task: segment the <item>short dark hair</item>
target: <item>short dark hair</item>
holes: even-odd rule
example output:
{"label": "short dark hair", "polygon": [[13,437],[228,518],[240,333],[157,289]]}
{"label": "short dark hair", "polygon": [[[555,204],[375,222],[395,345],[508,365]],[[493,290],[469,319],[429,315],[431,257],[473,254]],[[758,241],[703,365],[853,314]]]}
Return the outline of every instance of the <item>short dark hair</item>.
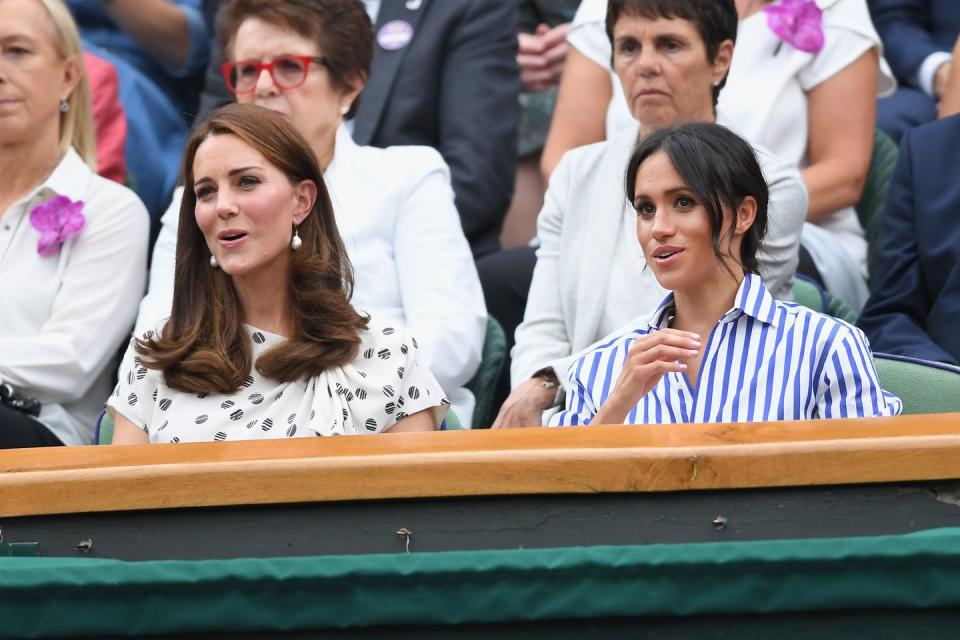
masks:
{"label": "short dark hair", "polygon": [[[736,42],[738,23],[738,16],[734,0],[608,0],[606,16],[606,32],[612,48],[614,27],[621,16],[627,15],[643,17],[652,20],[663,18],[669,19],[678,18],[692,22],[703,40],[709,62],[715,62],[721,44],[726,40]],[[726,76],[713,88],[714,106],[726,81]]]}
{"label": "short dark hair", "polygon": [[[240,26],[247,18],[257,18],[273,25],[288,29],[316,42],[321,50],[334,87],[340,91],[350,91],[353,87],[350,79],[359,78],[365,81],[369,76],[373,53],[373,26],[361,0],[230,0],[220,11],[218,23],[218,43],[223,61],[232,58],[233,43]],[[358,101],[354,102],[346,117],[351,119],[355,114]]]}
{"label": "short dark hair", "polygon": [[733,217],[745,198],[750,195],[757,201],[756,219],[742,238],[740,262],[746,272],[758,273],[759,267],[756,255],[767,230],[769,190],[753,148],[744,139],[723,126],[711,123],[686,123],[659,130],[640,140],[628,162],[625,178],[625,190],[628,201],[635,207],[636,176],[640,167],[651,155],[662,151],[669,159],[677,172],[707,211],[710,220],[714,253],[721,262],[723,257],[720,245],[720,234],[725,214]]}

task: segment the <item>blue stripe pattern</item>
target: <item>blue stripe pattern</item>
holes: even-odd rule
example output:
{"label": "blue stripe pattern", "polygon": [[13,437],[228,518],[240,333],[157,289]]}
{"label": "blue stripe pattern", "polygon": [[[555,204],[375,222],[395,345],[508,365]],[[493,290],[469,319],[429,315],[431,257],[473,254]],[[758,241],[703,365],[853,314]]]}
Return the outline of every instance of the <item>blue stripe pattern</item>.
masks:
{"label": "blue stripe pattern", "polygon": [[[627,423],[672,423],[743,422],[899,415],[903,409],[900,399],[880,388],[868,341],[860,329],[797,304],[774,300],[758,275],[746,275],[735,297],[735,306],[722,317],[708,338],[695,389],[683,373],[667,373],[627,416]],[[675,305],[671,292],[659,306],[651,322],[584,354],[572,363],[567,373],[565,409],[551,418],[550,426],[588,425],[615,388],[630,348],[638,339],[671,325]]]}

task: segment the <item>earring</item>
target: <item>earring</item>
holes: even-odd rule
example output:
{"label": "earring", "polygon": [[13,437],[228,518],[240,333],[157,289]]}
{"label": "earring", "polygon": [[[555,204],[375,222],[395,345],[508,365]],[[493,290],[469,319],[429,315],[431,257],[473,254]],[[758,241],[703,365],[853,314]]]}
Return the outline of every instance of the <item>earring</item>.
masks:
{"label": "earring", "polygon": [[300,249],[302,245],[302,240],[299,236],[297,227],[294,227],[294,233],[291,239],[290,246],[293,251],[296,251]]}
{"label": "earring", "polygon": [[62,113],[65,113],[69,111],[70,105],[67,99],[63,98],[60,102],[59,108]]}
{"label": "earring", "polygon": [[219,265],[217,260],[215,256],[211,254],[209,261],[210,266],[213,268],[217,268]]}
{"label": "earring", "polygon": [[340,109],[340,113],[343,117],[344,116],[348,113],[350,109],[350,105],[342,105]]}

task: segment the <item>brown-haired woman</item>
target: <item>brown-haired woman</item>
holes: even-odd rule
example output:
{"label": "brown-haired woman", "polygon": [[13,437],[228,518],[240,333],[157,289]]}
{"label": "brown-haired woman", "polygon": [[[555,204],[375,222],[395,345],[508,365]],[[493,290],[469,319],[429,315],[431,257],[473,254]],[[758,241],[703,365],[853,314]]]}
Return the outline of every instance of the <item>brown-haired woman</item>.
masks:
{"label": "brown-haired woman", "polygon": [[251,105],[231,105],[213,113],[188,139],[183,166],[186,189],[180,210],[172,315],[160,331],[132,342],[121,368],[119,385],[107,405],[116,419],[115,443],[210,441],[422,430],[430,430],[440,423],[448,403],[430,371],[417,361],[417,342],[399,326],[382,324],[358,314],[349,303],[353,277],[315,154],[289,121],[265,108]]}

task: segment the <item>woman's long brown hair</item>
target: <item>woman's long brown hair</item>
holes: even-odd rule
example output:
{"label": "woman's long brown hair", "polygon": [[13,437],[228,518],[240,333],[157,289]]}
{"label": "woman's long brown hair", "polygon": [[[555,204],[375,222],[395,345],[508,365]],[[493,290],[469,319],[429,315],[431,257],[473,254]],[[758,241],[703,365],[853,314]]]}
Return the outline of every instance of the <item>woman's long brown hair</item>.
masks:
{"label": "woman's long brown hair", "polygon": [[[349,304],[353,284],[352,269],[336,224],[332,206],[316,157],[305,140],[283,117],[256,105],[231,104],[216,111],[195,129],[186,143],[182,169],[185,187],[179,218],[172,313],[160,335],[138,341],[136,348],[145,367],[161,370],[169,387],[192,393],[232,393],[238,391],[254,365],[261,375],[280,381],[305,379],[353,360],[360,344],[359,333],[369,322]],[[317,199],[311,212],[298,227],[303,244],[299,251],[290,251],[290,280],[277,285],[287,287],[288,310],[292,333],[284,343],[268,350],[253,364],[250,337],[244,329],[241,305],[230,276],[209,265],[210,252],[195,219],[193,160],[203,140],[216,135],[234,135],[263,155],[266,160],[282,171],[293,184],[312,179],[318,186]]]}

